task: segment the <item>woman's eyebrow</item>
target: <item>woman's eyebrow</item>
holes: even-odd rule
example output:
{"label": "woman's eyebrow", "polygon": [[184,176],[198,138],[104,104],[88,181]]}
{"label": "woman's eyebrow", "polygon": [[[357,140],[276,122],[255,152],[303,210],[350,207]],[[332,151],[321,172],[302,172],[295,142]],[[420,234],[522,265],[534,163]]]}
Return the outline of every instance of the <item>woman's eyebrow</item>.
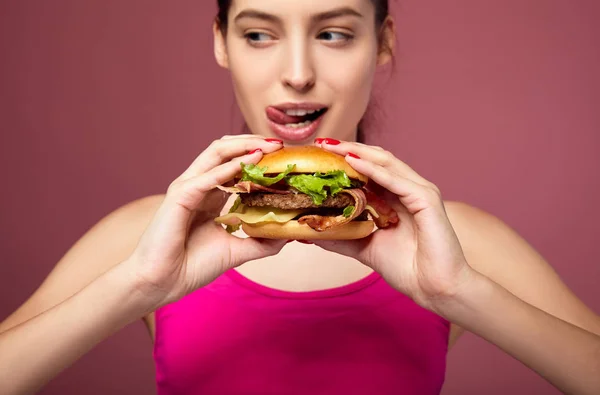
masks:
{"label": "woman's eyebrow", "polygon": [[[342,7],[338,8],[312,15],[311,19],[314,23],[345,16],[351,16],[359,18],[363,18],[363,15],[351,7]],[[263,11],[252,9],[245,9],[238,13],[234,18],[234,22],[237,22],[242,19],[247,18],[257,19],[278,24],[282,24],[282,20],[277,16]]]}
{"label": "woman's eyebrow", "polygon": [[330,19],[346,16],[351,16],[359,18],[363,18],[364,17],[361,13],[350,7],[341,7],[334,9],[316,14],[311,17],[312,20],[318,22]]}
{"label": "woman's eyebrow", "polygon": [[238,22],[239,20],[247,18],[252,19],[258,19],[270,22],[281,24],[281,19],[276,16],[262,11],[251,9],[245,9],[238,13],[234,18],[234,22]]}

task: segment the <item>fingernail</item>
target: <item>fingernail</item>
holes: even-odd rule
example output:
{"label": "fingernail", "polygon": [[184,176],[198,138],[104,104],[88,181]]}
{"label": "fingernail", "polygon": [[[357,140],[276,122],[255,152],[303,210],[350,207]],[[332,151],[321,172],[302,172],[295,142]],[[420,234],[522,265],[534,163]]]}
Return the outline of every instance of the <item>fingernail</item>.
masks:
{"label": "fingernail", "polygon": [[362,159],[359,156],[351,152],[347,152],[349,153],[347,155],[353,158],[360,159]]}
{"label": "fingernail", "polygon": [[318,144],[322,144],[322,143],[324,139],[325,138],[316,138],[314,141],[314,143]]}
{"label": "fingernail", "polygon": [[248,153],[249,155],[259,152],[259,151],[262,152],[262,150],[258,148],[258,149],[253,150]]}
{"label": "fingernail", "polygon": [[330,138],[326,138],[322,141],[326,144],[332,145],[336,145],[340,144],[340,141],[335,139]]}
{"label": "fingernail", "polygon": [[283,141],[279,139],[273,138],[266,138],[265,141],[267,142],[279,144],[283,145]]}
{"label": "fingernail", "polygon": [[313,244],[315,243],[305,240],[295,240],[298,241],[299,243],[308,244]]}

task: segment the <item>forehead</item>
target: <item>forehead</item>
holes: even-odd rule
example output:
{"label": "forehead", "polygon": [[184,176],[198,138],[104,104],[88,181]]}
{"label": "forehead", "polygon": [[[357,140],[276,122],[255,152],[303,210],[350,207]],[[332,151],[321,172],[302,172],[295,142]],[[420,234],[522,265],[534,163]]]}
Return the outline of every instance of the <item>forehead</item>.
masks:
{"label": "forehead", "polygon": [[374,9],[372,0],[233,0],[229,12],[229,18],[235,17],[240,12],[247,9],[257,10],[275,15],[285,19],[308,19],[313,15],[341,8],[351,8],[357,11],[369,20],[371,16],[374,16]]}

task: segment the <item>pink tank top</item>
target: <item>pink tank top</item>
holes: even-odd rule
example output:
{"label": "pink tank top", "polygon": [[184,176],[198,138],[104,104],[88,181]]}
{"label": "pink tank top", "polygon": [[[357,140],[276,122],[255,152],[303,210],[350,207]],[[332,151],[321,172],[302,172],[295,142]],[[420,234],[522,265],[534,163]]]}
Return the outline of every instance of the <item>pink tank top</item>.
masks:
{"label": "pink tank top", "polygon": [[301,394],[379,394],[439,394],[444,380],[449,328],[448,321],[420,307],[407,297],[391,288],[378,274],[374,273],[352,284],[332,289],[310,292],[289,292],[272,289],[253,282],[236,271],[231,270],[207,286],[156,311],[156,337],[154,351],[158,395]]}

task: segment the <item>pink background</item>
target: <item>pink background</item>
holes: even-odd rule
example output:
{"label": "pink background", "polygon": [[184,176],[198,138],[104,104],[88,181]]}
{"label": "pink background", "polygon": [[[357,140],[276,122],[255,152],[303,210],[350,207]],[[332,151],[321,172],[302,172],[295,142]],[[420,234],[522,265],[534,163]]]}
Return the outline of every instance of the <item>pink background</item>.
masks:
{"label": "pink background", "polygon": [[[241,120],[237,114],[227,72],[218,69],[212,58],[210,23],[216,11],[214,1],[101,0],[8,1],[0,2],[0,177],[2,181],[1,210],[0,320],[26,299],[70,246],[94,223],[121,204],[145,195],[161,192],[212,139],[238,130]],[[399,28],[399,50],[395,74],[382,73],[377,95],[376,126],[369,142],[384,145],[440,186],[448,199],[464,200],[502,217],[540,251],[581,299],[598,312],[600,308],[599,278],[600,234],[600,92],[600,3],[595,0],[476,0],[434,1],[400,0],[393,5]],[[42,394],[122,394],[154,392],[151,340],[139,322],[110,338],[51,383]],[[445,394],[555,394],[559,393],[519,363],[473,335],[466,335],[450,353]]]}

